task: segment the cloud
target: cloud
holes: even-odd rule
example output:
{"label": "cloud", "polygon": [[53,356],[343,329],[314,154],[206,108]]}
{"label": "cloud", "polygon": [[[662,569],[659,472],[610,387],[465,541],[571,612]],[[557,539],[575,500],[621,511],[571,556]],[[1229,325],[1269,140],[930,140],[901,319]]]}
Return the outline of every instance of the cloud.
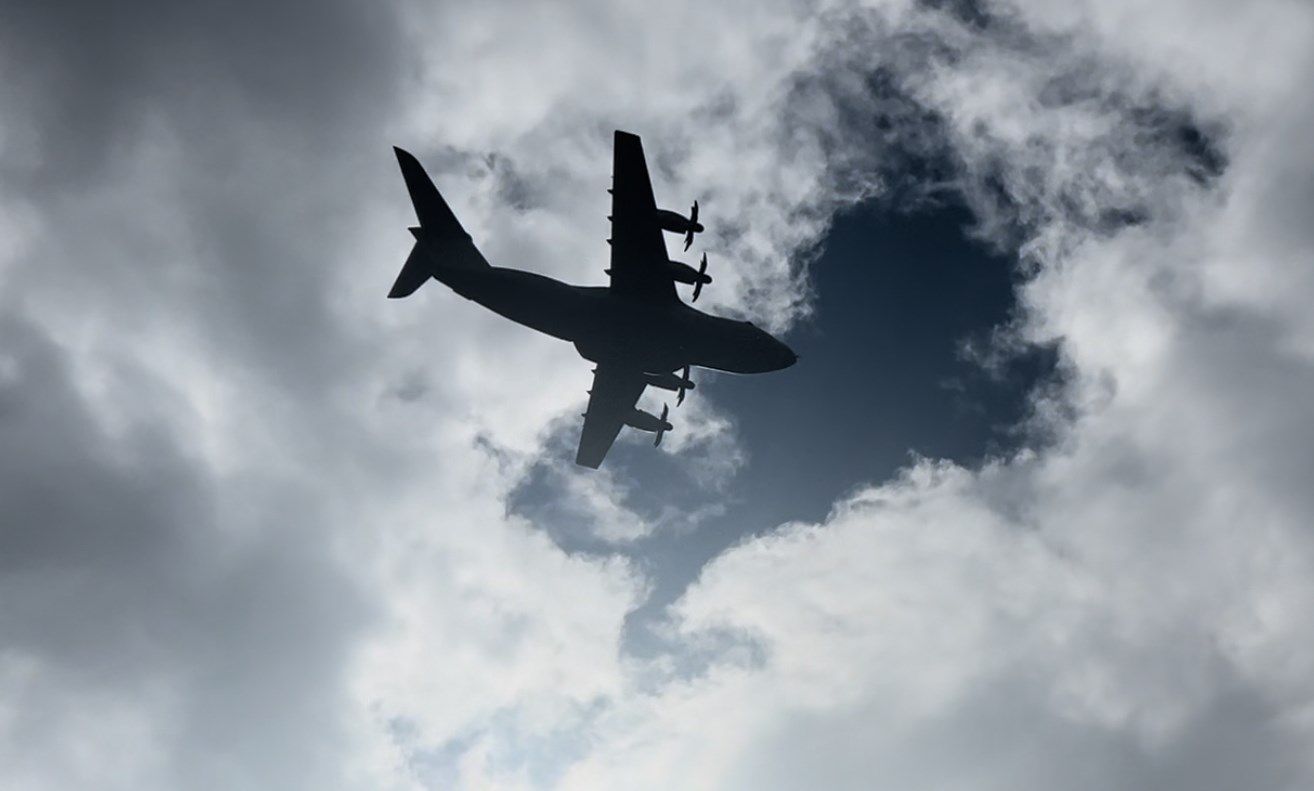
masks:
{"label": "cloud", "polygon": [[[556,68],[526,60],[517,38],[541,34],[499,8],[463,20],[461,9],[321,7],[289,3],[260,9],[146,6],[108,16],[91,6],[23,7],[4,34],[6,81],[3,139],[3,429],[13,454],[5,468],[3,684],[3,784],[19,787],[406,787],[493,762],[525,766],[518,740],[560,731],[623,688],[621,625],[645,583],[619,558],[570,556],[504,506],[558,416],[581,405],[588,378],[572,349],[516,329],[432,288],[401,304],[381,299],[409,245],[397,218],[410,215],[387,146],[442,139],[446,148],[417,147],[493,260],[598,282],[611,125],[653,118],[603,103],[585,117],[579,77],[618,30],[640,30],[633,11],[595,30]],[[714,88],[683,85],[684,78],[717,70],[701,64],[653,78],[662,95],[685,109],[707,105]],[[693,191],[670,183],[688,152],[651,134],[663,194],[683,203]],[[639,60],[604,78],[620,105],[642,109],[648,100],[632,90],[646,67]],[[768,239],[757,244],[767,282],[790,284],[786,246]],[[757,86],[758,61],[707,45],[708,58],[748,69],[726,73],[733,86]],[[797,307],[783,287],[759,305],[780,323]],[[493,80],[443,91],[453,73]],[[521,79],[535,87],[505,102]],[[598,238],[579,235],[586,214]]]}
{"label": "cloud", "polygon": [[[971,470],[927,460],[838,504],[823,525],[786,525],[718,556],[671,611],[671,628],[690,646],[710,639],[731,645],[691,677],[676,676],[651,694],[627,700],[597,726],[601,746],[570,769],[564,786],[728,788],[865,787],[1078,788],[1294,788],[1309,781],[1310,632],[1305,617],[1314,596],[1307,474],[1313,468],[1307,323],[1305,272],[1290,261],[1314,247],[1303,223],[1271,224],[1302,186],[1314,149],[1291,133],[1311,120],[1296,64],[1307,63],[1311,19],[1288,4],[1254,5],[1245,12],[1163,3],[1147,14],[1128,3],[1079,8],[1024,4],[990,6],[984,28],[926,16],[910,52],[889,41],[876,55],[920,106],[931,109],[984,235],[1002,244],[1017,243],[1031,268],[1020,332],[1035,340],[1058,339],[1066,375],[1061,393],[1038,394],[1037,414],[1057,441]],[[1231,41],[1268,32],[1275,19],[1285,20],[1266,54],[1289,65],[1246,76],[1253,51]],[[1213,129],[1206,151],[1191,129]]]}

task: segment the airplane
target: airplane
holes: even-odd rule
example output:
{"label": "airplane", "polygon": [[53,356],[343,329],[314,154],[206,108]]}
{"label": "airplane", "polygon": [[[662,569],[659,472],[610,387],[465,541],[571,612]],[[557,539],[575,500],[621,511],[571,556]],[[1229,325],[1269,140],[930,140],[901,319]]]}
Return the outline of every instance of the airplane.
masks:
{"label": "airplane", "polygon": [[574,286],[534,273],[489,265],[416,158],[400,148],[393,148],[420,224],[409,229],[416,241],[388,296],[395,299],[409,296],[432,277],[463,296],[513,321],[574,344],[580,355],[596,365],[575,462],[597,470],[624,425],[656,434],[655,446],[673,426],[667,420],[669,406],[658,416],[636,408],[636,402],[647,385],[677,393],[677,406],[695,385],[689,376],[691,366],[742,374],[781,370],[795,363],[798,357],[787,345],[753,324],[702,312],[681,301],[674,283],[694,284],[694,300],[710,281],[705,253],[699,269],[668,259],[663,231],[685,234],[686,249],[703,226],[697,221],[698,205],[694,203],[689,217],[656,206],[641,141],[638,135],[615,131],[612,197],[609,286]]}

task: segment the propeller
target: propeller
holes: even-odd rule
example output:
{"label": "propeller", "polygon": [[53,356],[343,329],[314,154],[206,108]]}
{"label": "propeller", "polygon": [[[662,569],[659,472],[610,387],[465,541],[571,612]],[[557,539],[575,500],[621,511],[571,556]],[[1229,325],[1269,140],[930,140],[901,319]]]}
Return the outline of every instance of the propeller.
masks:
{"label": "propeller", "polygon": [[682,383],[677,392],[677,407],[682,404],[686,393],[686,388],[683,383],[689,381],[690,365],[687,364],[683,369],[682,376]]}
{"label": "propeller", "polygon": [[660,445],[662,438],[669,425],[666,420],[669,410],[669,405],[664,404],[660,419],[659,420],[660,424],[655,436],[654,447],[656,447]]}
{"label": "propeller", "polygon": [[691,302],[696,302],[701,292],[702,287],[704,283],[703,278],[705,274],[708,264],[707,256],[705,251],[702,256],[700,266],[698,272],[699,277],[696,280]]}
{"label": "propeller", "polygon": [[700,229],[697,222],[699,211],[698,201],[696,199],[692,206],[687,228],[685,240],[684,250],[687,251],[692,243],[695,232]]}

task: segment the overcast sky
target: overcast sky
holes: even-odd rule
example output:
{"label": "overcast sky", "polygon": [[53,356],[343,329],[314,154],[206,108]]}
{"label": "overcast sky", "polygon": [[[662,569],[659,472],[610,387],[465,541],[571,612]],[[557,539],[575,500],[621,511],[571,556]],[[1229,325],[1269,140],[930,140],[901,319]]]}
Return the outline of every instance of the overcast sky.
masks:
{"label": "overcast sky", "polygon": [[[1009,789],[1304,789],[1314,783],[1314,137],[1314,8],[1301,0],[1104,0],[644,3],[51,2],[5,0],[0,21],[0,784],[4,789]],[[631,436],[596,474],[569,464],[590,370],[570,346],[517,327],[432,284],[402,302],[383,299],[409,249],[413,217],[390,146],[419,155],[489,260],[581,283],[601,284],[613,129],[642,134],[659,203],[679,210],[700,198],[715,282],[698,303],[781,332],[804,356],[786,373],[740,380],[701,378],[659,452]]]}

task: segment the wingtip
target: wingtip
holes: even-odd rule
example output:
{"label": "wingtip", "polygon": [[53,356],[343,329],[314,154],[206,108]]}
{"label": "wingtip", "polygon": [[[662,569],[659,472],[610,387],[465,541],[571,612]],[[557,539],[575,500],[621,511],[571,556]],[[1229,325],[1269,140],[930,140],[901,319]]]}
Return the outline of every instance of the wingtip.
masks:
{"label": "wingtip", "polygon": [[601,459],[597,459],[597,460],[585,458],[581,456],[577,456],[575,462],[579,466],[595,470],[600,468]]}
{"label": "wingtip", "polygon": [[418,162],[414,155],[398,146],[393,146],[394,153],[400,164],[407,165]]}

